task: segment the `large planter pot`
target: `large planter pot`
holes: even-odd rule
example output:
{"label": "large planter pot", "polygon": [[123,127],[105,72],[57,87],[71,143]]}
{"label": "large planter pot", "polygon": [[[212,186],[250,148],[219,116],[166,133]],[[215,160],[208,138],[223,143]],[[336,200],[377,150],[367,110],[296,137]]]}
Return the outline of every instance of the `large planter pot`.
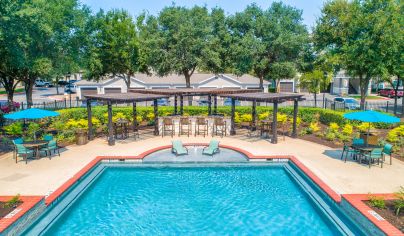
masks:
{"label": "large planter pot", "polygon": [[87,130],[76,130],[76,144],[79,145],[85,145],[88,141],[88,137]]}
{"label": "large planter pot", "polygon": [[372,145],[377,145],[378,143],[378,136],[376,134],[370,133],[369,134],[365,133],[361,133],[360,135],[360,139],[361,137],[365,142],[366,143]]}

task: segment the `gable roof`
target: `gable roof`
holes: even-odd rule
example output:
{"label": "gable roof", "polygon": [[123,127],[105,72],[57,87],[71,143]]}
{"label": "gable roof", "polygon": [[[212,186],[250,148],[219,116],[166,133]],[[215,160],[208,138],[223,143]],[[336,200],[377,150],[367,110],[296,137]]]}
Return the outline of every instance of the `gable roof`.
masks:
{"label": "gable roof", "polygon": [[[232,74],[220,74],[218,75],[206,73],[194,73],[191,77],[191,85],[199,85],[211,81],[220,77],[223,79],[229,80],[239,84],[258,85],[260,80],[256,77],[247,74],[239,76]],[[139,73],[130,79],[139,83],[146,85],[179,85],[177,86],[185,85],[185,77],[181,75],[172,74],[165,76],[151,75],[143,74]],[[108,84],[120,79],[116,77],[101,80],[97,82],[95,81],[81,80],[75,83],[78,86],[99,86]],[[264,86],[270,84],[266,81],[264,81]]]}

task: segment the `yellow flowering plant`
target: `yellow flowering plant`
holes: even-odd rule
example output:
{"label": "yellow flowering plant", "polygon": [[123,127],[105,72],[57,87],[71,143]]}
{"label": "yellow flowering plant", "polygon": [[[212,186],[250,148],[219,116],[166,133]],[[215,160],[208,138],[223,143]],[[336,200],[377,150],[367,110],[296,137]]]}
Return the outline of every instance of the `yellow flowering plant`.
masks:
{"label": "yellow flowering plant", "polygon": [[338,124],[334,122],[333,122],[329,124],[329,128],[331,132],[337,133],[339,132],[339,128],[340,128]]}
{"label": "yellow flowering plant", "polygon": [[346,135],[347,136],[351,136],[353,133],[353,126],[349,124],[345,124],[342,129],[342,134]]}
{"label": "yellow flowering plant", "polygon": [[362,132],[366,132],[371,129],[374,129],[374,127],[372,123],[364,122],[357,126],[357,128]]}

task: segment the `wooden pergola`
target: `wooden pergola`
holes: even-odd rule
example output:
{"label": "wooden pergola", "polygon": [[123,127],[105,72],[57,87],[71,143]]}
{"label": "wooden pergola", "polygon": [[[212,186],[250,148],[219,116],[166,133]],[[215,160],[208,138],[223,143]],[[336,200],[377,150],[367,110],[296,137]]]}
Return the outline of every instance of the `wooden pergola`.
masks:
{"label": "wooden pergola", "polygon": [[[179,115],[183,115],[183,101],[184,96],[208,96],[208,114],[212,116],[212,96],[213,98],[213,114],[217,114],[217,97],[222,96],[226,94],[235,94],[250,93],[261,92],[261,89],[250,89],[228,88],[176,88],[174,89],[129,89],[128,92],[135,93],[151,94],[160,95],[165,95],[170,97],[174,97],[174,115],[181,114]],[[177,103],[179,97],[180,101],[180,110],[178,114],[178,109]]]}
{"label": "wooden pergola", "polygon": [[257,115],[256,108],[257,102],[273,103],[273,112],[272,133],[272,137],[271,142],[277,144],[277,120],[278,104],[287,101],[294,101],[294,107],[293,124],[292,137],[297,137],[296,124],[298,109],[298,101],[305,100],[301,94],[272,93],[266,93],[261,92],[257,93],[238,93],[222,95],[220,96],[231,98],[231,124],[230,135],[236,135],[235,126],[235,100],[244,101],[252,101],[252,126],[256,128],[256,123]]}
{"label": "wooden pergola", "polygon": [[89,131],[88,130],[89,139],[92,140],[93,139],[92,126],[92,118],[91,101],[102,101],[107,102],[108,112],[108,145],[114,145],[115,141],[113,133],[112,118],[112,103],[132,103],[133,107],[133,125],[134,131],[137,130],[138,125],[137,122],[137,116],[136,103],[138,102],[153,101],[154,105],[154,134],[159,136],[158,117],[158,104],[157,99],[168,98],[170,96],[153,94],[133,93],[118,93],[116,94],[110,94],[88,95],[84,95],[87,100],[88,127]]}

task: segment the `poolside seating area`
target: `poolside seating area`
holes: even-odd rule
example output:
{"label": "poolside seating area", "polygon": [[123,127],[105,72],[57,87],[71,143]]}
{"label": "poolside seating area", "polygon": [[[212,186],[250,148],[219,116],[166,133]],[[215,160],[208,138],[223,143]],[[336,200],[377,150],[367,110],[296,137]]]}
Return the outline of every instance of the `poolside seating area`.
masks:
{"label": "poolside seating area", "polygon": [[386,156],[390,156],[390,165],[392,165],[392,150],[393,146],[387,142],[383,146],[376,144],[370,144],[366,143],[364,139],[360,138],[356,138],[352,140],[351,144],[345,143],[342,150],[341,155],[341,161],[343,158],[345,163],[349,155],[355,162],[356,160],[359,164],[364,163],[368,164],[369,168],[371,168],[372,164],[377,163],[383,169],[383,164],[386,160]]}
{"label": "poolside seating area", "polygon": [[41,153],[44,153],[47,158],[48,156],[50,160],[52,156],[52,150],[55,155],[57,151],[58,156],[60,156],[60,148],[57,143],[56,139],[51,135],[44,135],[42,139],[36,140],[25,140],[22,138],[17,138],[12,140],[14,147],[14,152],[13,156],[17,164],[19,158],[23,158],[23,160],[27,164],[29,158],[34,159],[41,159]]}

